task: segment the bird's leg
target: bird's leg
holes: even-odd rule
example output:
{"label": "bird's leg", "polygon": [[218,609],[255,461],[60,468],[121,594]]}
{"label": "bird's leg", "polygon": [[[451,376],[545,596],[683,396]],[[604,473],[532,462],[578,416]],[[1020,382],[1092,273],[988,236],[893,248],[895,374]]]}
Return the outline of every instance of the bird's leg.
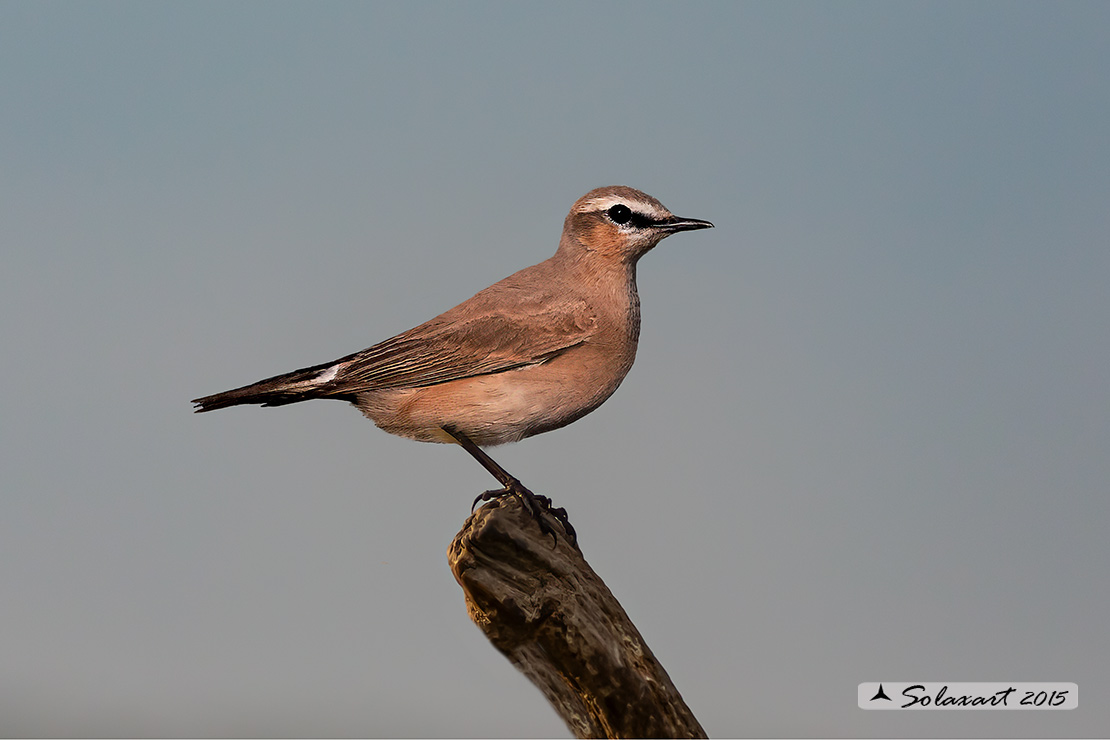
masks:
{"label": "bird's leg", "polygon": [[560,522],[572,543],[576,542],[576,533],[569,523],[565,509],[552,507],[549,497],[534,494],[515,477],[511,475],[465,434],[449,426],[443,426],[444,431],[457,441],[459,445],[480,463],[504,488],[483,492],[473,501],[472,508],[480,501],[489,501],[508,495],[515,495],[522,503],[527,512],[536,520],[542,532],[551,535],[557,542],[557,536],[555,531],[542,515],[541,511],[550,513]]}

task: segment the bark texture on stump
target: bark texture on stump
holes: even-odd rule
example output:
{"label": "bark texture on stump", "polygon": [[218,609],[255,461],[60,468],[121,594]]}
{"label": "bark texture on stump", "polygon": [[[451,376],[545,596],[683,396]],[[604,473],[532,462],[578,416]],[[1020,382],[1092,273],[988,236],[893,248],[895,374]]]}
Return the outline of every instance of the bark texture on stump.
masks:
{"label": "bark texture on stump", "polygon": [[465,594],[469,615],[495,646],[542,691],[577,738],[614,737],[707,737],[664,670],[618,602],[567,537],[561,535],[554,547],[551,535],[544,535],[516,499],[508,497],[486,504],[469,518],[447,551],[450,568]]}

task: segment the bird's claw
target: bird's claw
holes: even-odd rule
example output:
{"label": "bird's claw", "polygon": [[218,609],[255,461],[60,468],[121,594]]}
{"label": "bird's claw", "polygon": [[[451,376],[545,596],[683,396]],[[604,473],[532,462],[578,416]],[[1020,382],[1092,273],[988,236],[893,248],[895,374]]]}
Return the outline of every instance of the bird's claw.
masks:
{"label": "bird's claw", "polygon": [[488,490],[478,495],[473,501],[471,511],[472,513],[479,502],[491,501],[512,495],[519,499],[527,512],[537,523],[542,533],[553,537],[553,546],[557,544],[558,536],[556,531],[545,518],[544,513],[549,514],[555,518],[563,528],[572,545],[577,548],[577,542],[576,531],[570,523],[565,508],[559,507],[552,507],[550,498],[535,494],[514,478],[501,489]]}

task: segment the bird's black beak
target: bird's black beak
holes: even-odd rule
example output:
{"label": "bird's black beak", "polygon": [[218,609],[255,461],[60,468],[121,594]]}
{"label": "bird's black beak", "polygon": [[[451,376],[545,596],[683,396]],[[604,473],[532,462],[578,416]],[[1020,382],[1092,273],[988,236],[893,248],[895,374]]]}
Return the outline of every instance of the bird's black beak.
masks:
{"label": "bird's black beak", "polygon": [[715,227],[711,222],[703,220],[675,217],[671,220],[663,222],[657,224],[657,228],[667,233],[673,233],[681,231],[694,230]]}

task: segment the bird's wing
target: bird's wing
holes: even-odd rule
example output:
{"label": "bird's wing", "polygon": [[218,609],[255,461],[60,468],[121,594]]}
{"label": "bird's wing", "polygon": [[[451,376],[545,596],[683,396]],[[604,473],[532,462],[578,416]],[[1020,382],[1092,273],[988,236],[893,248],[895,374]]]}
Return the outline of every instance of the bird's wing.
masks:
{"label": "bird's wing", "polygon": [[336,374],[322,389],[330,395],[347,395],[371,390],[422,387],[475,376],[502,372],[544,362],[588,340],[594,333],[597,323],[595,314],[582,302],[553,309],[549,306],[533,311],[513,312],[513,316],[502,312],[491,312],[465,319],[445,315],[338,361]]}

